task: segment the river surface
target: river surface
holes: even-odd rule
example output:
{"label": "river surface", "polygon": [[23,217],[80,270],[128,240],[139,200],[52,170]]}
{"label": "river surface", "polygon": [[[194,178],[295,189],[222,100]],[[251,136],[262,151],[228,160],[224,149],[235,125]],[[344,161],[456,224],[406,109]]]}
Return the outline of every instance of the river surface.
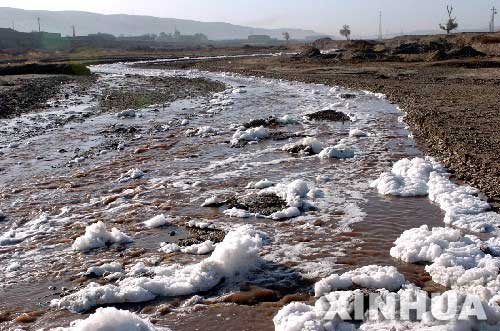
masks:
{"label": "river surface", "polygon": [[[81,275],[91,266],[114,260],[130,266],[140,261],[153,264],[192,264],[206,257],[181,254],[166,257],[158,250],[161,242],[175,242],[193,235],[182,225],[189,220],[210,222],[214,228],[225,231],[242,224],[251,224],[268,235],[260,255],[264,261],[259,269],[249,274],[244,282],[224,282],[211,291],[198,294],[207,300],[248,287],[274,290],[278,297],[309,292],[314,281],[334,273],[372,264],[394,265],[411,281],[425,287],[434,287],[421,266],[401,263],[389,256],[389,250],[403,231],[423,224],[442,225],[443,213],[426,198],[390,198],[381,196],[368,184],[400,158],[422,156],[401,119],[404,114],[382,96],[360,91],[343,91],[326,86],[216,73],[138,69],[119,64],[92,67],[100,77],[94,91],[97,95],[102,85],[126,84],[127,75],[201,77],[226,83],[227,91],[212,97],[177,101],[167,105],[138,109],[135,117],[119,117],[113,113],[95,114],[94,102],[87,98],[82,105],[73,105],[67,99],[68,108],[1,122],[0,207],[5,217],[0,220],[0,311],[10,311],[15,317],[21,312],[39,311],[33,323],[0,322],[0,330],[21,327],[28,330],[68,325],[69,321],[86,316],[50,307],[49,300],[59,297],[62,287],[70,289],[81,284]],[[139,312],[174,330],[273,330],[272,317],[280,305],[267,303],[252,305],[207,304],[188,309],[178,308],[189,297],[159,298],[151,302],[118,306]],[[254,192],[247,185],[264,179],[282,185],[302,179],[315,194],[307,199],[315,208],[289,220],[229,217],[223,214],[224,207],[200,207],[205,200],[213,196],[245,195]],[[131,236],[134,243],[97,250],[84,254],[71,250],[72,241],[84,232],[85,226],[99,220]],[[355,153],[354,158],[321,160],[317,155],[295,155],[282,150],[285,145],[299,141],[304,137],[314,137],[327,147],[341,143]],[[280,118],[286,115],[288,120],[268,128],[269,136],[258,141],[232,146],[230,142],[237,126],[255,119]],[[350,114],[351,122],[310,121],[303,118],[305,114],[316,112],[326,107]],[[161,213],[177,219],[172,226],[146,230],[141,223]],[[131,169],[140,169],[144,176],[127,180],[123,176]],[[170,313],[161,315],[153,312],[166,303],[174,307]],[[61,125],[51,125],[69,114],[78,118]],[[349,132],[356,127],[366,133],[366,137],[350,137]],[[193,130],[205,126],[212,127],[209,133],[196,135]],[[127,134],[117,134],[116,127],[135,128]]]}

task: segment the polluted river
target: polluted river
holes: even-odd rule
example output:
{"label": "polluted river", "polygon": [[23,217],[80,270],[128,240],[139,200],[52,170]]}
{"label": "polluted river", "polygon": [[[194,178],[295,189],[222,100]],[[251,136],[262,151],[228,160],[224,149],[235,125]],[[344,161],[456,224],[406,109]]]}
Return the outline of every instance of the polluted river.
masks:
{"label": "polluted river", "polygon": [[[68,95],[49,101],[55,105],[49,110],[0,121],[1,172],[0,237],[0,330],[93,330],[107,319],[118,319],[125,330],[382,330],[397,326],[402,330],[425,330],[420,321],[333,322],[320,319],[316,303],[329,295],[354,293],[357,289],[385,290],[400,294],[423,291],[444,294],[454,291],[478,294],[491,311],[483,325],[498,331],[498,275],[500,244],[496,234],[500,220],[476,190],[453,183],[439,161],[423,156],[404,123],[404,113],[382,95],[327,86],[201,71],[146,69],[119,63],[91,67],[98,79],[89,94],[81,96]],[[99,111],[96,99],[105,88],[121,89],[128,81],[148,77],[168,79],[202,79],[217,85],[217,90],[204,95],[122,111]],[[449,322],[427,321],[428,330],[448,330]],[[466,321],[471,330],[481,325]]]}

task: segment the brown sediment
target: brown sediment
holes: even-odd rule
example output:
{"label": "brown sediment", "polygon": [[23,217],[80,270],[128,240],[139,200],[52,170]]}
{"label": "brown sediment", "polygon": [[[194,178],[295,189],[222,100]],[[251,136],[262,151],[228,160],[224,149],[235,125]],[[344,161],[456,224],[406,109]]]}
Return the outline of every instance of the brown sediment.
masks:
{"label": "brown sediment", "polygon": [[348,122],[350,121],[350,117],[345,114],[344,113],[332,110],[324,110],[306,115],[307,118],[311,120],[316,120],[320,121],[322,120],[327,121]]}
{"label": "brown sediment", "polygon": [[282,210],[286,208],[287,206],[286,202],[275,194],[273,192],[268,194],[252,194],[239,197],[231,197],[225,204],[230,208],[234,208],[246,210],[252,213],[269,216],[274,213]]}
{"label": "brown sediment", "polygon": [[[438,157],[457,179],[478,188],[485,193],[495,207],[500,205],[500,130],[500,107],[498,103],[500,99],[500,59],[492,58],[485,60],[467,59],[438,62],[405,62],[359,61],[355,62],[314,59],[289,58],[257,58],[193,62],[187,67],[213,71],[228,71],[248,75],[325,84],[333,86],[339,85],[347,88],[367,90],[385,94],[390,101],[399,104],[407,114],[405,121],[409,124],[416,140],[427,154]],[[164,64],[164,68],[175,68],[177,63]]]}

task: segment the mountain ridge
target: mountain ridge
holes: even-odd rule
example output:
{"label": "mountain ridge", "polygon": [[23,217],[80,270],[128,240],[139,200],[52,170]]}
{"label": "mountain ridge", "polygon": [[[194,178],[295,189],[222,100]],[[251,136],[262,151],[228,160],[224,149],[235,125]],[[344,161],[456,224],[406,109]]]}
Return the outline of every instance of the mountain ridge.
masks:
{"label": "mountain ridge", "polygon": [[183,34],[203,33],[213,40],[234,39],[245,39],[251,34],[265,34],[275,38],[282,38],[282,33],[286,31],[295,39],[303,39],[309,36],[319,36],[323,34],[308,29],[284,28],[268,29],[251,27],[222,22],[209,22],[172,18],[166,18],[144,15],[114,14],[102,14],[83,11],[76,11],[72,10],[64,11],[29,10],[9,7],[0,7],[0,27],[9,28],[13,25],[16,30],[26,32],[38,30],[37,18],[40,16],[42,31],[55,32],[67,35],[72,35],[72,24],[76,27],[77,35],[86,35],[100,32],[116,35],[141,35],[151,33],[157,34],[161,32],[172,33],[176,28]]}

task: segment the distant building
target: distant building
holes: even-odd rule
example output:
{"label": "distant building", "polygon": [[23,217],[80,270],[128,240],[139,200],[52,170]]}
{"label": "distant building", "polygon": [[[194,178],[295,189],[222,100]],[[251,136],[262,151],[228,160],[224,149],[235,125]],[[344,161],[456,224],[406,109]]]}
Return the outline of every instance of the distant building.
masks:
{"label": "distant building", "polygon": [[0,28],[0,49],[50,49],[48,50],[58,49],[64,46],[65,42],[60,33],[38,32],[25,33],[10,29]]}
{"label": "distant building", "polygon": [[159,42],[168,43],[173,43],[188,44],[192,45],[194,44],[199,45],[208,43],[209,40],[207,36],[201,33],[197,33],[193,35],[184,35],[179,31],[176,28],[174,34],[167,34],[164,32],[160,33],[156,40]]}

